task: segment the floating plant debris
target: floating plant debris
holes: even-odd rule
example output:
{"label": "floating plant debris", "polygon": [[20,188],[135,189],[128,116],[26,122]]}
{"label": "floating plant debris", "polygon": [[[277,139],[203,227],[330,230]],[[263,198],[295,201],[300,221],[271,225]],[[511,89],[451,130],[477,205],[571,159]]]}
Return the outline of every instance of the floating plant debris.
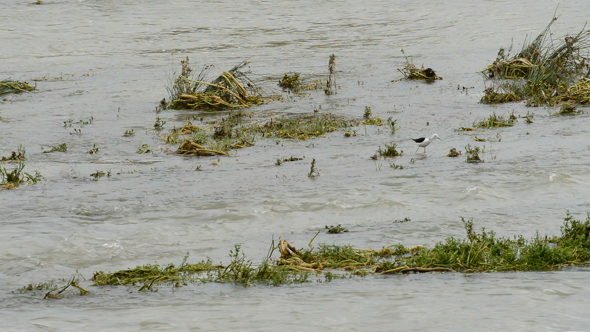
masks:
{"label": "floating plant debris", "polygon": [[8,80],[2,80],[4,81],[0,81],[0,95],[12,93],[21,93],[23,92],[35,90],[36,88],[30,85],[25,82],[16,81]]}

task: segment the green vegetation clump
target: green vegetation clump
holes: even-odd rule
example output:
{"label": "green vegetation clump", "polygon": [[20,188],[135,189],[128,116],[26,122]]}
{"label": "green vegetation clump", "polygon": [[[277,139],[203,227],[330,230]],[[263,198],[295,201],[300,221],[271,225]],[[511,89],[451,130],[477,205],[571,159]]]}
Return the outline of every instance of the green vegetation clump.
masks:
{"label": "green vegetation clump", "polygon": [[[507,86],[505,82],[500,88],[495,88],[491,87],[484,89],[484,95],[481,99],[480,102],[484,104],[496,104],[513,102],[517,102],[523,100],[523,94],[519,92],[519,86],[512,85],[508,85]],[[508,86],[511,89],[507,89]]]}
{"label": "green vegetation clump", "polygon": [[0,190],[12,189],[18,186],[23,183],[34,184],[43,179],[40,173],[36,171],[34,175],[24,172],[25,165],[22,161],[11,171],[10,171],[3,167],[0,167]]}
{"label": "green vegetation clump", "polygon": [[193,80],[192,69],[189,64],[189,57],[181,61],[181,73],[173,81],[171,85],[168,89],[170,96],[170,103],[162,102],[162,106],[166,106],[172,109],[186,109],[219,110],[227,108],[235,108],[248,107],[264,103],[263,97],[261,92],[242,70],[249,62],[243,62],[228,71],[223,72],[220,76],[210,82],[206,82],[206,77],[212,66],[204,66],[200,73]]}
{"label": "green vegetation clump", "polygon": [[61,152],[66,152],[67,150],[67,144],[65,143],[63,143],[57,146],[52,147],[51,149],[47,151],[43,151],[43,153]]}
{"label": "green vegetation clump", "polygon": [[390,117],[387,120],[388,126],[389,124],[390,130],[392,135],[395,134],[395,133],[397,129],[396,125],[397,119],[394,119]]}
{"label": "green vegetation clump", "polygon": [[140,154],[151,153],[152,151],[148,144],[143,144],[138,148],[137,153]]}
{"label": "green vegetation clump", "polygon": [[300,73],[293,72],[295,73],[285,73],[282,79],[279,81],[278,86],[279,86],[284,90],[288,90],[292,91],[296,93],[301,92],[299,91],[310,89],[310,87],[309,86],[305,86],[300,78]]}
{"label": "green vegetation clump", "polygon": [[[308,274],[301,273],[288,267],[270,264],[268,259],[255,267],[251,260],[247,260],[241,249],[241,245],[237,245],[230,252],[230,263],[226,265],[220,264],[213,264],[210,259],[204,260],[195,264],[187,264],[187,255],[180,266],[170,264],[163,268],[158,265],[145,265],[130,269],[117,271],[112,273],[96,272],[93,277],[93,286],[114,285],[129,285],[140,286],[139,291],[153,290],[153,285],[173,285],[177,287],[191,283],[206,283],[210,282],[221,283],[236,283],[244,286],[263,285],[271,285],[276,286],[284,284],[303,283],[308,281]],[[274,250],[274,243],[269,254]]]}
{"label": "green vegetation clump", "polygon": [[271,136],[279,138],[300,139],[309,139],[315,137],[321,136],[327,133],[341,129],[359,125],[359,120],[347,120],[340,116],[328,113],[329,114],[315,114],[311,116],[305,115],[299,115],[292,117],[283,116],[278,119],[272,118],[264,124],[253,129],[263,137],[267,137]]}
{"label": "green vegetation clump", "polygon": [[403,152],[397,150],[397,146],[395,143],[390,145],[385,143],[385,147],[383,149],[379,146],[377,152],[370,158],[376,160],[380,158],[381,157],[388,158],[392,158],[400,156],[404,153]]}
{"label": "green vegetation clump", "polygon": [[87,152],[90,154],[97,154],[99,152],[99,148],[95,146],[97,145],[95,144],[94,144],[92,149]]}
{"label": "green vegetation clump", "polygon": [[[322,114],[315,111],[313,115],[301,114],[289,116],[271,116],[268,120],[252,121],[252,113],[245,113],[241,111],[231,111],[228,116],[207,126],[195,126],[189,120],[185,126],[179,129],[174,129],[164,139],[167,143],[174,144],[178,142],[182,142],[174,154],[186,156],[203,156],[226,155],[229,150],[253,146],[257,138],[299,139],[304,140],[314,138],[344,128],[348,128],[360,124],[360,120],[349,120],[333,114]],[[189,137],[180,138],[189,134]]]}
{"label": "green vegetation clump", "polygon": [[504,127],[508,127],[512,126],[517,122],[517,118],[513,112],[508,117],[495,115],[495,111],[493,114],[488,117],[488,118],[478,122],[474,122],[472,126],[479,128],[487,128]]}
{"label": "green vegetation clump", "polygon": [[[140,291],[157,291],[156,285],[170,285],[178,287],[192,283],[232,283],[245,286],[264,285],[276,286],[309,282],[310,273],[324,273],[327,282],[334,278],[334,270],[347,271],[350,275],[449,272],[473,273],[479,272],[534,271],[550,271],[573,266],[588,265],[590,261],[590,215],[583,221],[574,219],[568,212],[561,227],[561,235],[551,236],[537,236],[527,239],[522,236],[498,237],[495,232],[483,229],[476,233],[472,220],[462,219],[466,234],[463,238],[449,237],[430,248],[423,246],[406,247],[400,244],[391,245],[378,250],[355,248],[349,245],[319,244],[317,248],[312,247],[310,242],[308,249],[297,249],[282,238],[276,246],[272,241],[267,257],[258,266],[246,257],[238,244],[230,252],[231,261],[227,264],[215,264],[209,259],[193,264],[187,263],[188,254],[179,266],[171,264],[164,267],[150,264],[109,273],[99,271],[94,273],[92,286],[125,285],[138,287]],[[44,298],[60,298],[64,290],[71,286],[78,289],[81,295],[88,294],[87,290],[78,286],[76,278],[72,278],[68,284],[55,294],[58,287],[52,282],[35,285],[31,284],[20,289],[21,292],[51,289]],[[271,258],[276,248],[282,255],[273,262]],[[398,222],[409,222],[410,218],[406,218]]]}
{"label": "green vegetation clump", "polygon": [[472,147],[468,143],[468,145],[469,146],[465,147],[466,151],[466,159],[467,163],[479,163],[484,162],[479,156],[480,153],[484,153],[485,151],[484,149],[477,146]]}
{"label": "green vegetation clump", "polygon": [[526,239],[520,235],[512,238],[499,237],[492,231],[487,232],[482,228],[481,233],[476,233],[473,229],[473,222],[462,218],[466,232],[466,238],[460,239],[451,237],[442,242],[437,243],[432,249],[425,248],[407,256],[395,260],[395,267],[402,266],[428,268],[444,268],[461,272],[531,271],[553,270],[567,266],[574,265],[587,264],[590,259],[590,217],[584,222],[575,219],[568,213],[561,228],[561,236],[547,237],[542,237],[537,234],[534,238]]}
{"label": "green vegetation clump", "polygon": [[0,95],[2,95],[12,93],[20,93],[28,91],[31,91],[36,89],[35,87],[31,86],[25,82],[16,81],[8,80],[2,80],[4,81],[0,81]]}
{"label": "green vegetation clump", "polygon": [[561,106],[560,110],[557,112],[551,114],[552,116],[567,115],[574,115],[578,114],[583,113],[583,112],[577,109],[577,107],[571,104],[568,104]]}
{"label": "green vegetation clump", "polygon": [[363,117],[365,119],[360,123],[366,125],[371,125],[382,126],[383,124],[383,120],[379,117],[372,117],[372,114],[371,107],[367,106],[366,105]]}
{"label": "green vegetation clump", "polygon": [[27,159],[25,155],[27,153],[22,145],[20,146],[19,146],[16,152],[14,151],[13,150],[10,157],[2,157],[0,160],[1,163],[5,163],[18,162],[18,163],[23,162]]}
{"label": "green vegetation clump", "polygon": [[588,79],[590,71],[590,59],[588,55],[590,48],[590,30],[583,29],[575,35],[569,35],[562,38],[554,38],[550,28],[557,18],[553,18],[544,30],[533,40],[528,43],[525,41],[523,48],[518,54],[510,55],[511,47],[506,53],[505,48],[501,48],[495,61],[481,72],[486,78],[496,80],[495,87],[486,89],[480,102],[488,104],[511,102],[526,100],[526,106],[539,106],[543,105],[556,106],[564,102],[583,104],[588,103],[590,95],[590,85]]}
{"label": "green vegetation clump", "polygon": [[110,177],[111,177],[111,172],[110,170],[106,172],[97,170],[95,173],[90,174],[90,175],[93,179],[93,181],[97,181],[101,178],[105,176]]}
{"label": "green vegetation clump", "polygon": [[447,155],[447,157],[457,157],[461,155],[462,154],[461,151],[459,151],[454,148],[452,148]]}

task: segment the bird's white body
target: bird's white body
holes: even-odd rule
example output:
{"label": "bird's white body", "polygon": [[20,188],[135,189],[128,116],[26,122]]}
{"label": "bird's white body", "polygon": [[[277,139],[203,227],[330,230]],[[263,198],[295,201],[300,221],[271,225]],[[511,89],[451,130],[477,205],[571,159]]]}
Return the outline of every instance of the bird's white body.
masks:
{"label": "bird's white body", "polygon": [[420,147],[424,148],[424,153],[426,153],[426,148],[434,139],[438,139],[441,140],[437,134],[433,134],[430,138],[426,137],[422,137],[417,139],[413,139],[417,144],[418,142],[418,147],[416,151],[416,153],[417,153]]}

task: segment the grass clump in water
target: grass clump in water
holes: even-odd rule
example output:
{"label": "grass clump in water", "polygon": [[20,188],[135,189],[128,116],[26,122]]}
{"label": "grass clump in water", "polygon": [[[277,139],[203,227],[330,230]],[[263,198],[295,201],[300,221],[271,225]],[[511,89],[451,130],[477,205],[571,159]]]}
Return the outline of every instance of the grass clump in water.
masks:
{"label": "grass clump in water", "polygon": [[67,145],[66,143],[62,143],[62,144],[53,147],[49,150],[45,151],[42,152],[44,153],[61,152],[66,152],[67,150]]}
{"label": "grass clump in water", "polygon": [[2,80],[4,81],[0,81],[0,95],[8,94],[13,93],[15,94],[18,93],[35,90],[36,88],[32,86],[25,82],[9,80]]}
{"label": "grass clump in water", "polygon": [[293,72],[295,73],[285,73],[282,79],[279,81],[278,86],[279,86],[284,90],[290,90],[294,92],[299,92],[301,88],[302,84],[301,80],[300,79],[300,73],[299,73]]}
{"label": "grass clump in water", "polygon": [[285,73],[281,79],[278,84],[283,90],[288,90],[293,92],[297,94],[305,91],[321,89],[323,84],[321,80],[308,81],[301,78],[301,74],[296,72],[290,73]]}
{"label": "grass clump in water", "polygon": [[329,73],[326,85],[326,87],[324,90],[325,94],[328,95],[336,94],[337,92],[336,80],[335,75],[335,58],[336,58],[334,54],[332,54],[329,59]]}
{"label": "grass clump in water", "polygon": [[377,152],[370,158],[376,160],[380,158],[381,157],[388,158],[392,158],[400,156],[403,154],[403,151],[399,151],[397,150],[397,146],[395,143],[390,145],[386,143],[383,149],[379,146]]}
{"label": "grass clump in water", "polygon": [[539,106],[543,105],[556,106],[563,102],[588,103],[590,92],[590,86],[587,80],[590,68],[590,60],[588,56],[590,49],[590,30],[583,29],[575,35],[570,35],[556,39],[552,37],[551,26],[558,19],[554,17],[544,30],[533,40],[528,43],[525,41],[523,48],[518,54],[511,56],[511,47],[507,53],[503,47],[499,51],[496,60],[482,72],[485,78],[497,80],[496,87],[486,89],[480,102],[490,104],[526,100],[527,106]]}
{"label": "grass clump in water", "polygon": [[[301,114],[289,116],[272,116],[267,120],[252,121],[252,113],[247,114],[240,111],[232,111],[225,117],[206,126],[195,126],[189,120],[186,126],[179,129],[174,129],[164,138],[167,143],[183,142],[174,154],[186,156],[198,156],[227,155],[228,150],[253,146],[257,138],[308,139],[318,137],[337,130],[354,126],[359,124],[360,120],[348,120],[336,115],[328,114],[320,114],[315,111],[313,115]],[[192,135],[188,138],[180,139],[181,135]]]}
{"label": "grass clump in water", "polygon": [[469,145],[465,147],[466,151],[466,162],[469,163],[480,163],[484,162],[479,156],[480,153],[484,153],[485,152],[484,148],[481,148],[477,146],[472,147],[472,146],[468,144]]}
{"label": "grass clump in water", "polygon": [[459,151],[454,148],[452,148],[447,155],[447,157],[457,157],[461,155],[462,154],[461,151]]}
{"label": "grass clump in water", "polygon": [[466,232],[466,238],[460,239],[451,237],[442,242],[437,243],[433,249],[422,249],[411,255],[402,257],[395,263],[399,266],[430,268],[443,268],[455,271],[464,272],[528,271],[536,271],[553,270],[572,265],[587,264],[590,257],[590,217],[584,222],[575,219],[568,213],[561,228],[561,236],[547,237],[536,236],[530,239],[519,236],[511,238],[496,236],[495,232],[482,229],[480,233],[473,231],[473,222],[462,218]]}
{"label": "grass clump in water", "polygon": [[181,61],[181,72],[179,76],[174,79],[170,87],[168,87],[170,98],[170,103],[163,102],[162,105],[172,109],[189,109],[220,110],[226,108],[235,108],[248,107],[264,103],[261,91],[246,75],[242,70],[249,62],[243,62],[229,70],[224,72],[211,82],[206,82],[206,77],[212,66],[204,66],[195,79],[193,79],[192,70],[189,64],[189,57]]}
{"label": "grass clump in water", "polygon": [[227,265],[219,264],[213,264],[210,259],[204,260],[195,264],[188,264],[186,255],[180,267],[173,264],[163,267],[156,265],[149,265],[139,266],[133,269],[122,270],[112,273],[96,272],[92,278],[94,282],[93,286],[112,285],[129,285],[140,286],[139,291],[154,290],[153,285],[173,285],[177,287],[191,283],[206,283],[210,282],[221,283],[234,283],[249,286],[261,284],[277,286],[283,284],[302,283],[308,281],[306,274],[295,271],[285,266],[274,265],[269,262],[269,258],[274,250],[274,243],[272,243],[269,255],[260,265],[256,266],[249,260],[245,256],[241,249],[241,245],[237,245],[230,252],[231,261]]}
{"label": "grass clump in water", "polygon": [[25,149],[22,145],[17,148],[17,151],[12,151],[11,156],[7,157],[2,157],[0,160],[1,163],[12,163],[19,162],[17,163],[23,162],[27,159],[25,155],[26,153]]}
{"label": "grass clump in water", "polygon": [[441,80],[444,78],[439,76],[438,76],[434,70],[430,68],[424,68],[424,65],[419,69],[414,65],[412,59],[406,55],[403,49],[400,51],[403,53],[406,63],[403,69],[398,69],[399,72],[403,74],[406,79],[419,80],[424,80],[428,81]]}
{"label": "grass clump in water", "polygon": [[368,125],[374,125],[379,126],[383,125],[383,120],[379,117],[372,117],[372,114],[371,107],[367,106],[366,105],[363,117],[364,119],[361,123],[361,124]]}
{"label": "grass clump in water", "polygon": [[493,114],[488,117],[488,118],[478,122],[474,122],[472,126],[479,128],[487,128],[504,127],[508,127],[512,126],[517,122],[517,118],[513,112],[508,117],[495,115],[495,111]]}
{"label": "grass clump in water", "polygon": [[559,111],[551,114],[552,116],[569,115],[574,115],[583,113],[583,112],[577,109],[577,107],[571,104],[565,104],[567,105],[562,105]]}
{"label": "grass clump in water", "polygon": [[299,115],[292,117],[283,116],[277,119],[272,118],[264,124],[254,130],[263,137],[271,137],[297,139],[308,139],[325,135],[326,133],[333,132],[340,129],[345,129],[359,124],[359,120],[348,120],[335,114],[327,114]]}
{"label": "grass clump in water", "polygon": [[16,188],[21,184],[26,183],[30,184],[34,184],[43,179],[43,178],[37,170],[34,175],[24,172],[25,165],[22,161],[11,171],[10,171],[3,167],[0,167],[0,190],[4,190]]}

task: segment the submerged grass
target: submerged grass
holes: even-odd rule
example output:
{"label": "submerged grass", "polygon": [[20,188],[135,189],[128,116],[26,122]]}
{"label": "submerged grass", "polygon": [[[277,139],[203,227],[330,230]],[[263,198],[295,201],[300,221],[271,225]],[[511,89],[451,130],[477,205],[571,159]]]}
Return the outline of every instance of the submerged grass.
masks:
{"label": "submerged grass", "polygon": [[511,46],[507,51],[502,47],[498,53],[496,60],[482,72],[485,78],[494,80],[494,86],[486,89],[480,102],[488,104],[511,102],[525,100],[528,106],[539,106],[543,105],[556,106],[564,102],[573,102],[579,104],[587,104],[590,96],[590,85],[588,79],[590,75],[590,30],[586,30],[586,26],[576,34],[557,38],[552,37],[551,26],[558,18],[554,18],[536,38],[529,42],[525,41],[523,48],[518,54],[511,55]]}

